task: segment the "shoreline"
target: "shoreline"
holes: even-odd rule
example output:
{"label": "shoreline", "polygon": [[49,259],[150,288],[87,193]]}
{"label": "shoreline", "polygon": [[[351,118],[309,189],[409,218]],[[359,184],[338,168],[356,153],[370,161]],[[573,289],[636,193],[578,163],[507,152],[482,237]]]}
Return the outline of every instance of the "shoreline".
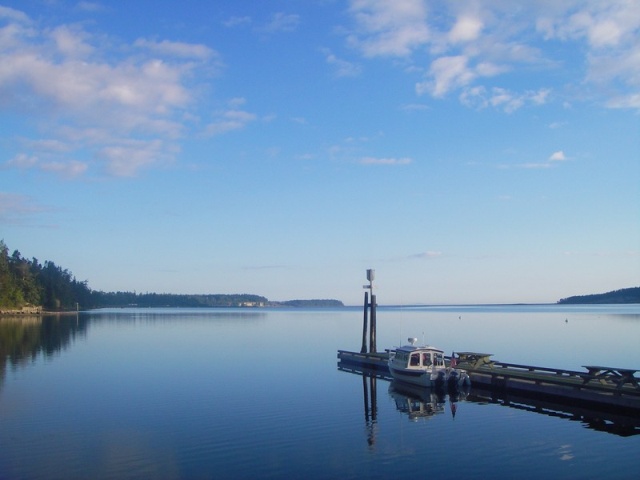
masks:
{"label": "shoreline", "polygon": [[19,309],[0,309],[0,317],[12,317],[35,316],[64,315],[68,315],[80,313],[74,310],[58,311],[51,311],[43,310],[42,307],[24,307]]}

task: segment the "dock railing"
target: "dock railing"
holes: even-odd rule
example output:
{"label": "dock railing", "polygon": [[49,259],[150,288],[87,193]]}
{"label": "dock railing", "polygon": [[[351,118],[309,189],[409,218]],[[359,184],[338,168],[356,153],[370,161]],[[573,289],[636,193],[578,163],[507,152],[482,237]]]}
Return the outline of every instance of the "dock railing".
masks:
{"label": "dock railing", "polygon": [[528,379],[537,382],[556,383],[565,385],[569,384],[579,388],[586,386],[592,388],[611,391],[613,389],[620,391],[624,389],[640,392],[639,378],[635,376],[636,369],[617,368],[600,366],[585,366],[586,371],[578,371],[563,369],[542,367],[494,361],[493,362],[476,367],[460,362],[459,366],[478,372],[485,372],[496,375],[515,378]]}

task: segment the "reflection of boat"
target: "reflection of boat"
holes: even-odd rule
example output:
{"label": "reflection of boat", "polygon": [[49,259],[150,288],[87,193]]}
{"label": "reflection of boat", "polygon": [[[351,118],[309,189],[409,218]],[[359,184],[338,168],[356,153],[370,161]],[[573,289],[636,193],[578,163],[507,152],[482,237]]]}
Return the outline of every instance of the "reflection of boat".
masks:
{"label": "reflection of boat", "polygon": [[388,365],[392,377],[397,380],[419,386],[440,388],[445,387],[455,389],[465,385],[470,385],[470,378],[465,370],[455,368],[455,364],[446,366],[443,350],[430,346],[415,346],[416,338],[409,338],[409,345],[398,347],[389,359]]}
{"label": "reflection of boat", "polygon": [[440,395],[433,390],[429,389],[423,389],[423,393],[419,396],[406,394],[406,392],[394,386],[395,381],[389,388],[389,394],[394,399],[397,410],[408,415],[409,419],[414,421],[420,418],[429,418],[440,413],[444,413],[445,409],[445,400],[444,395]]}
{"label": "reflection of boat", "polygon": [[[411,420],[417,420],[420,418],[428,418],[445,412],[446,396],[444,389],[425,388],[394,381],[389,386],[389,394],[394,399],[397,410],[408,415]],[[449,401],[452,415],[454,418],[457,410],[456,402],[465,399],[468,392],[466,389],[462,391],[449,393]]]}

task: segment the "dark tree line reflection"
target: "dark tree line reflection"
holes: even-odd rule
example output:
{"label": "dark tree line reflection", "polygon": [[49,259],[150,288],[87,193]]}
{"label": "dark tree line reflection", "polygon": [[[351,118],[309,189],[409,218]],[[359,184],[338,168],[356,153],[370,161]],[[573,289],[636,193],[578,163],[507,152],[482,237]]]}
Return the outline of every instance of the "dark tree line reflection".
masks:
{"label": "dark tree line reflection", "polygon": [[41,355],[46,358],[54,356],[71,345],[79,337],[85,337],[88,325],[88,318],[79,315],[45,316],[26,316],[6,317],[0,319],[0,379],[4,379],[7,367],[16,368],[27,365],[38,359]]}

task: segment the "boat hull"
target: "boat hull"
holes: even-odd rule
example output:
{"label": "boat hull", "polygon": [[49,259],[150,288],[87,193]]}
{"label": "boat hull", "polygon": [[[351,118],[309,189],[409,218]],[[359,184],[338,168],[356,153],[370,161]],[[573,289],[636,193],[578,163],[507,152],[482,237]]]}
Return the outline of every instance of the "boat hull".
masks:
{"label": "boat hull", "polygon": [[463,386],[470,385],[470,380],[466,372],[449,368],[445,368],[433,370],[420,369],[396,368],[390,361],[389,366],[390,374],[395,380],[409,384],[423,387],[436,388],[459,388]]}
{"label": "boat hull", "polygon": [[415,346],[416,338],[409,338],[410,345],[400,346],[394,350],[388,361],[389,370],[392,377],[401,382],[423,387],[456,389],[465,385],[470,385],[470,380],[467,371],[455,368],[455,363],[446,364],[444,353],[441,349],[429,345]]}

